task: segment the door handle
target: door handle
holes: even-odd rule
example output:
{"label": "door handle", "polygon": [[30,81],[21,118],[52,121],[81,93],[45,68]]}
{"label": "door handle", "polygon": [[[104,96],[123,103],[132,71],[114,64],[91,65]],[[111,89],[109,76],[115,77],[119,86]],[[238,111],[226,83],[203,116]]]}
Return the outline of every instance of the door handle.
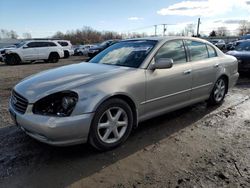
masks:
{"label": "door handle", "polygon": [[214,65],[215,68],[219,67],[219,64],[218,63]]}
{"label": "door handle", "polygon": [[186,74],[189,74],[193,71],[190,69],[183,72],[186,76]]}

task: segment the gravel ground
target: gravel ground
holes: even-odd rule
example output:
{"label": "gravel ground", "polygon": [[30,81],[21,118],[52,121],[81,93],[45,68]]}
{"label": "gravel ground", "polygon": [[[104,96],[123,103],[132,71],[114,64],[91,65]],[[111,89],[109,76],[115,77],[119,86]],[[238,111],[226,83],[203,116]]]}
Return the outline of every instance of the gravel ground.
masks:
{"label": "gravel ground", "polygon": [[38,142],[30,138],[12,124],[7,113],[7,101],[11,88],[21,79],[31,74],[54,67],[82,61],[79,57],[73,57],[69,59],[63,59],[57,64],[39,64],[12,66],[0,65],[0,98],[1,102],[0,127],[0,187],[99,187],[176,187],[250,187],[250,79],[246,77],[240,79],[237,85],[227,94],[225,102],[220,107],[209,107],[204,103],[200,103],[139,124],[139,128],[135,130],[124,145],[112,151],[99,153],[86,144],[75,146],[59,148],[46,145]]}

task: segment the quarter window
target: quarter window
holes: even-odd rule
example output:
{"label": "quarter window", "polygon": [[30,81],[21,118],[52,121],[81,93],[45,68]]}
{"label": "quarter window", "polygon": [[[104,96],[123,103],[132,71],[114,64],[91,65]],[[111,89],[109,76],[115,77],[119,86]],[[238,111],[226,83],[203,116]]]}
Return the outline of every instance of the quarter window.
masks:
{"label": "quarter window", "polygon": [[209,58],[216,57],[217,55],[217,54],[214,48],[211,46],[207,44],[207,46],[208,54]]}
{"label": "quarter window", "polygon": [[193,41],[188,41],[186,42],[190,52],[190,57],[192,61],[197,61],[205,59],[209,57],[208,54],[207,47],[206,49],[206,44],[201,42]]}
{"label": "quarter window", "polygon": [[66,42],[57,42],[62,46],[67,46],[70,45]]}
{"label": "quarter window", "polygon": [[166,43],[160,48],[155,57],[155,59],[162,58],[169,58],[173,59],[174,64],[187,62],[185,48],[182,40],[176,40],[174,41],[170,41]]}

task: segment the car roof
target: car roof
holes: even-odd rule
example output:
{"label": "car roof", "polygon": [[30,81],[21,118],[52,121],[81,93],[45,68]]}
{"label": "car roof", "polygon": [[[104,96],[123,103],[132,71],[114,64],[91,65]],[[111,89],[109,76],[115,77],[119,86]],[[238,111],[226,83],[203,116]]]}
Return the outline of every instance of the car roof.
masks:
{"label": "car roof", "polygon": [[187,40],[194,40],[206,43],[208,43],[208,41],[197,37],[193,37],[179,36],[159,36],[155,37],[150,37],[136,38],[130,39],[120,40],[123,41],[131,41],[135,40],[133,41],[140,40],[149,40],[161,42],[172,40],[178,39]]}

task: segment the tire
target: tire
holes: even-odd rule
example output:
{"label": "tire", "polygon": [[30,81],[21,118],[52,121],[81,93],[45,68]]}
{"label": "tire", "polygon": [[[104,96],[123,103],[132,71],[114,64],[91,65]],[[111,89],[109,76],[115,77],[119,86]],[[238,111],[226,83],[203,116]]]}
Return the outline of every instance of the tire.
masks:
{"label": "tire", "polygon": [[220,77],[215,83],[214,87],[210,95],[210,97],[208,101],[208,104],[211,105],[219,105],[223,103],[225,96],[225,95],[227,91],[228,85],[227,81],[224,77]]}
{"label": "tire", "polygon": [[69,58],[69,56],[70,56],[68,51],[64,51],[64,58]]}
{"label": "tire", "polygon": [[21,61],[20,57],[16,54],[8,54],[10,55],[6,55],[6,58],[5,63],[8,65],[14,65],[22,63],[21,62]]}
{"label": "tire", "polygon": [[53,63],[57,63],[59,60],[59,55],[56,53],[52,53],[49,55],[48,62]]}
{"label": "tire", "polygon": [[133,125],[133,118],[132,111],[129,105],[124,101],[120,99],[115,98],[107,101],[100,105],[96,111],[91,125],[89,137],[89,143],[98,150],[103,151],[110,150],[120,145],[126,141],[131,132]]}

